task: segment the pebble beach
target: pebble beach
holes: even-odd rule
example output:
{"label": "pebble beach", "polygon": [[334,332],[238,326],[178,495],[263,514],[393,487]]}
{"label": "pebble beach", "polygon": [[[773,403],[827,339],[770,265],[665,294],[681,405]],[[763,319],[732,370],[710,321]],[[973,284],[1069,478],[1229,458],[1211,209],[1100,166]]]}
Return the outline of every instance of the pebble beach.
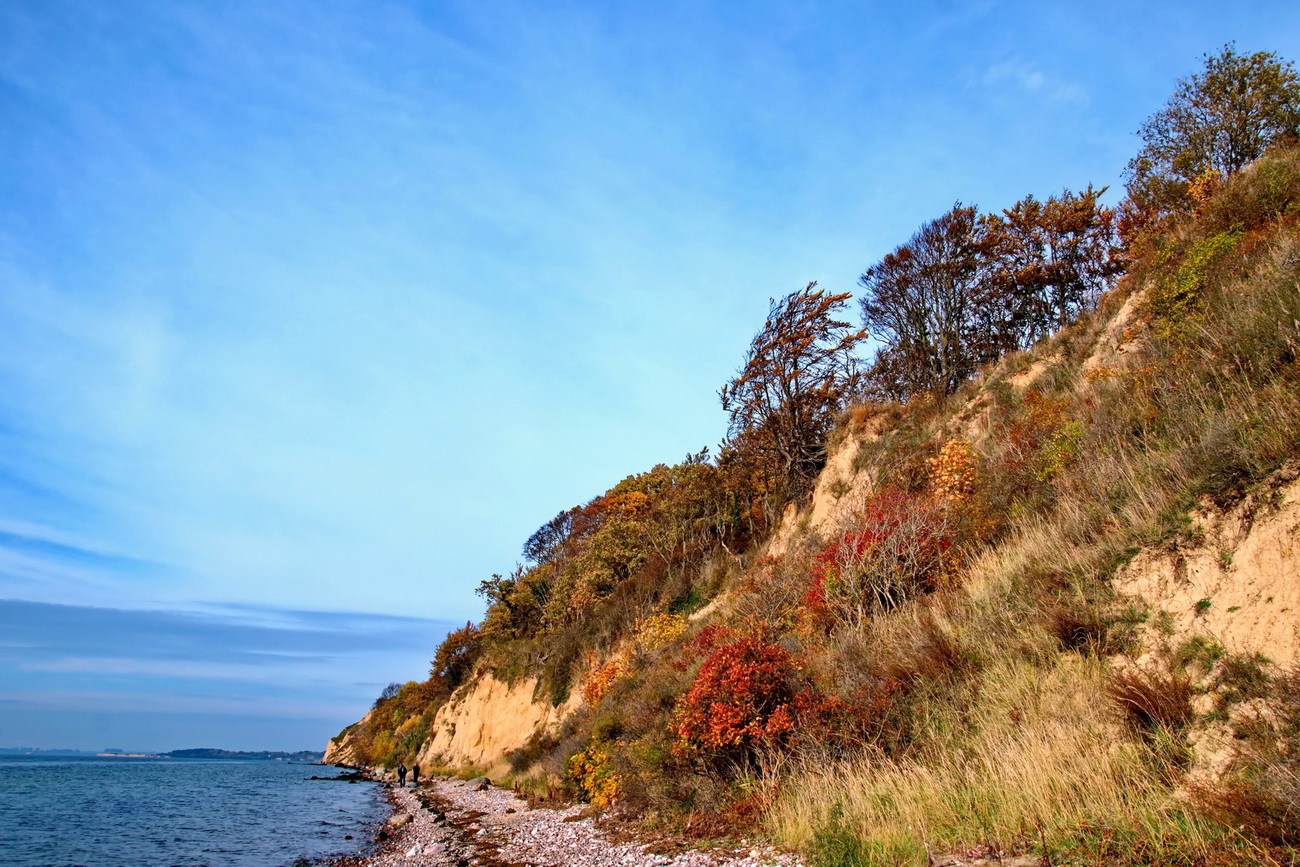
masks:
{"label": "pebble beach", "polygon": [[659,852],[661,846],[647,839],[628,839],[628,833],[619,831],[618,840],[597,825],[584,804],[560,808],[534,807],[513,792],[490,785],[485,779],[467,781],[444,778],[424,780],[419,788],[391,788],[386,791],[395,811],[380,834],[374,854],[330,861],[338,867],[561,867],[804,867],[799,857],[765,847]]}

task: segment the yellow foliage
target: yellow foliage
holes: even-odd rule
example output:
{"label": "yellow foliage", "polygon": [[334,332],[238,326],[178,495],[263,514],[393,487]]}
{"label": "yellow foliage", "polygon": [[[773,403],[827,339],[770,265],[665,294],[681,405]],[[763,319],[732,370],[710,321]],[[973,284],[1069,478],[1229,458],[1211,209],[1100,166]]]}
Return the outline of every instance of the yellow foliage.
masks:
{"label": "yellow foliage", "polygon": [[931,481],[935,499],[941,502],[956,503],[965,499],[973,490],[975,481],[974,470],[974,455],[970,443],[957,439],[951,439],[943,446],[937,456],[929,461],[931,472]]}
{"label": "yellow foliage", "polygon": [[1222,185],[1222,177],[1219,171],[1207,163],[1199,174],[1188,183],[1188,194],[1196,206],[1198,212],[1214,195]]}
{"label": "yellow foliage", "polygon": [[675,641],[685,633],[687,626],[687,620],[684,616],[665,613],[658,613],[642,619],[635,628],[635,643],[642,650],[651,651]]}
{"label": "yellow foliage", "polygon": [[583,687],[583,698],[586,703],[591,706],[598,704],[609,691],[613,684],[627,672],[622,659],[614,659],[602,665],[591,672]]}
{"label": "yellow foliage", "polygon": [[593,806],[603,809],[608,807],[622,797],[622,779],[614,770],[611,754],[602,744],[595,743],[572,756],[568,764],[568,773],[578,789],[581,796],[586,798]]}

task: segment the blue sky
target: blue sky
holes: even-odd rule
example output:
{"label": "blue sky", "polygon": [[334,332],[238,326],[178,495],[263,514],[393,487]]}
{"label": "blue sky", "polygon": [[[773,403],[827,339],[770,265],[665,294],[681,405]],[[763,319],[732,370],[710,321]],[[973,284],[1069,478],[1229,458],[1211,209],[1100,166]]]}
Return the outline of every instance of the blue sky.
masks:
{"label": "blue sky", "polygon": [[737,365],[771,298],[815,280],[838,292],[925,221],[960,200],[991,209],[1089,182],[1118,189],[1141,122],[1223,42],[1300,58],[1300,10],[1295,3],[917,3],[711,2],[603,3],[8,0],[0,14],[0,601],[0,746],[301,748],[315,746],[359,715],[385,682],[420,677],[447,626],[480,616],[477,582],[514,566],[522,539],[556,512],[600,493],[622,477],[718,442],[726,423],[714,393]]}

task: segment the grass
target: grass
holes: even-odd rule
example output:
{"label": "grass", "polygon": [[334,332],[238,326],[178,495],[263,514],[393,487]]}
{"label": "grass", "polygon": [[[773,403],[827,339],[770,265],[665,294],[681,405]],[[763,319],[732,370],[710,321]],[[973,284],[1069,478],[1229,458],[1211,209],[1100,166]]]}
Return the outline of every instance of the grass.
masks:
{"label": "grass", "polygon": [[1110,680],[1103,661],[1068,655],[1049,671],[1029,664],[1003,663],[986,674],[978,704],[969,718],[949,728],[950,736],[914,757],[902,760],[868,760],[829,769],[807,769],[773,810],[768,820],[780,840],[811,853],[818,864],[926,864],[927,853],[982,846],[1001,851],[1063,849],[1077,844],[1080,830],[1091,826],[1139,829],[1146,838],[1163,840],[1189,850],[1205,849],[1224,840],[1226,830],[1211,821],[1190,818],[1171,798],[1169,788],[1153,767],[1154,755],[1139,742],[1124,737],[1113,707],[1093,699]]}

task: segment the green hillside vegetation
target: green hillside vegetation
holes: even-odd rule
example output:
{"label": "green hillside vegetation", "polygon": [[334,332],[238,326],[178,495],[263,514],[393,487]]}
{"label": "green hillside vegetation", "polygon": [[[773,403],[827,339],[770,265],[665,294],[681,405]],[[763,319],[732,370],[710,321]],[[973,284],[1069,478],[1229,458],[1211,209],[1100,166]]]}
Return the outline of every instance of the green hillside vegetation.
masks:
{"label": "green hillside vegetation", "polygon": [[[1112,212],[1092,189],[1027,199],[995,215],[958,204],[862,274],[864,332],[848,324],[849,297],[808,287],[778,301],[722,399],[732,424],[715,457],[703,452],[631,477],[547,523],[523,546],[527,565],[481,583],[487,615],[447,637],[425,683],[390,687],[356,735],[369,764],[410,763],[442,702],[477,671],[540,678],[539,696],[558,705],[580,690],[585,704],[560,733],[513,755],[514,783],[538,795],[573,796],[654,823],[706,836],[761,829],[820,864],[927,864],[928,853],[973,848],[1044,853],[1052,864],[1295,864],[1300,833],[1300,676],[1195,641],[1167,654],[1157,671],[1118,665],[1158,613],[1113,592],[1111,578],[1141,548],[1188,537],[1195,504],[1229,505],[1268,487],[1300,450],[1300,87],[1292,66],[1268,54],[1241,56],[1230,45],[1185,82],[1141,131],[1147,146],[1130,166],[1129,197]],[[774,554],[768,544],[789,504],[806,504],[829,450],[852,447],[872,489],[833,538],[796,526]],[[1240,755],[1222,777],[1188,784],[1192,734],[1247,700],[1267,709],[1239,731]],[[1094,357],[1101,335],[1128,304],[1122,355]],[[879,348],[869,360],[855,361],[869,334]]]}

